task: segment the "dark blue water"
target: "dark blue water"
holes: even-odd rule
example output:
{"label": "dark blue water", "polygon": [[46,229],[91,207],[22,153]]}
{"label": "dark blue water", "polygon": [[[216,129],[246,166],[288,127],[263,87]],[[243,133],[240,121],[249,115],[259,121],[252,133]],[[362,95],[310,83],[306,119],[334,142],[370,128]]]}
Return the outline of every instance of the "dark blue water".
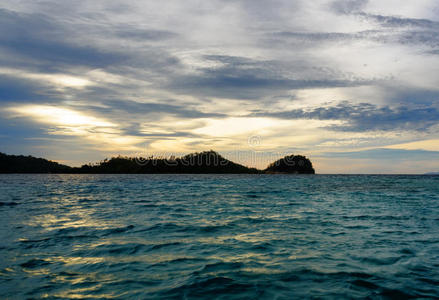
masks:
{"label": "dark blue water", "polygon": [[439,298],[439,176],[330,176],[246,175],[0,175],[0,299],[40,298],[57,299],[79,298],[158,299],[288,299],[301,297],[396,299],[414,297]]}

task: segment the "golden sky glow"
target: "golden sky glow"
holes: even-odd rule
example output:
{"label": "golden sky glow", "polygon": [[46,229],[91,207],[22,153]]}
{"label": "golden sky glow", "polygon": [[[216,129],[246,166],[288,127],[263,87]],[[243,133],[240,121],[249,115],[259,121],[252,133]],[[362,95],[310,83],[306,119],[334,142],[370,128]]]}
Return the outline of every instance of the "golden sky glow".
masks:
{"label": "golden sky glow", "polygon": [[34,119],[39,122],[57,125],[76,126],[104,127],[113,127],[117,126],[116,124],[91,116],[69,109],[50,106],[40,105],[27,105],[11,108],[10,107],[10,111],[17,113],[19,115],[29,117]]}

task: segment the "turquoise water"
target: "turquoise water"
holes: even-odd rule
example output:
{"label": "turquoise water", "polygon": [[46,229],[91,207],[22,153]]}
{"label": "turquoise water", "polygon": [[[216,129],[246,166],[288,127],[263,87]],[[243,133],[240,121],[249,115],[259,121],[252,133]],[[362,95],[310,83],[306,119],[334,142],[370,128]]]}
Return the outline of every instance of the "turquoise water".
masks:
{"label": "turquoise water", "polygon": [[325,175],[308,176],[268,175],[0,175],[0,299],[42,298],[55,299],[81,298],[156,299],[288,299],[305,297],[395,299],[414,297],[439,298],[439,176],[347,176]]}

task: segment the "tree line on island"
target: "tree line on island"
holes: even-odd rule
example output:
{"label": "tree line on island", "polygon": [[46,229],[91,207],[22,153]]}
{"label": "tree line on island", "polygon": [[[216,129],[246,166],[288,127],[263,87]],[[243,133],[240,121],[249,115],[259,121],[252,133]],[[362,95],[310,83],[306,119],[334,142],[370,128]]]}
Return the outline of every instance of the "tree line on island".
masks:
{"label": "tree line on island", "polygon": [[233,162],[225,158],[213,150],[189,154],[181,157],[159,158],[151,156],[147,158],[137,157],[115,157],[93,164],[87,164],[80,167],[72,167],[44,159],[30,156],[19,156],[0,153],[0,173],[52,173],[59,174],[63,173],[70,174],[216,174],[275,174],[279,173],[288,174],[315,174],[315,171],[310,160],[304,156],[300,155],[292,155],[286,156],[270,164],[266,169],[262,170],[247,167]]}

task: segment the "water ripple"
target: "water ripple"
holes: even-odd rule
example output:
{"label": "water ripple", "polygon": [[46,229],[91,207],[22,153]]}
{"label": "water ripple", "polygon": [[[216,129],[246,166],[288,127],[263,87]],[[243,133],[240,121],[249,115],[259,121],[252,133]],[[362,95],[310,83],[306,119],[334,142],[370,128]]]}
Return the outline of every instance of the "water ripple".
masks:
{"label": "water ripple", "polygon": [[0,299],[48,298],[53,299],[99,298],[103,299],[263,299],[320,298],[345,299],[359,298],[382,299],[439,298],[439,193],[438,176],[349,176],[189,175],[0,175]]}

